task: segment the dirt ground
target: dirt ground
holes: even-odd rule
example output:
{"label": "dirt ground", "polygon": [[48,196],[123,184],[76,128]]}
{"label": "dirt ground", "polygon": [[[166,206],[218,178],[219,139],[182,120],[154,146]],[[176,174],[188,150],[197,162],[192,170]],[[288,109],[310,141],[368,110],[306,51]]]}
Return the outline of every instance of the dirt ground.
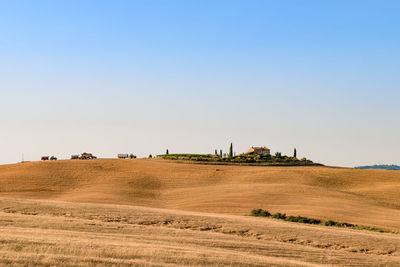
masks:
{"label": "dirt ground", "polygon": [[192,212],[129,206],[62,202],[42,200],[24,200],[0,198],[0,265],[31,266],[197,266],[318,266],[322,265],[371,266],[400,266],[400,235],[292,223],[273,219],[242,216]]}
{"label": "dirt ground", "polygon": [[378,227],[396,231],[400,231],[400,172],[394,171],[365,170],[341,168],[317,167],[266,167],[216,166],[174,163],[155,159],[133,160],[101,160],[42,162],[35,162],[0,166],[0,196],[24,198],[59,200],[63,201],[120,204],[228,214],[247,215],[253,208],[262,208],[270,211],[310,217],[319,219],[339,221]]}
{"label": "dirt ground", "polygon": [[[263,266],[312,266],[316,265],[385,266],[400,266],[400,219],[400,172],[323,167],[285,167],[223,166],[184,164],[154,159],[132,160],[101,159],[84,161],[32,162],[0,166],[0,265],[25,266]],[[253,208],[262,208],[272,212],[278,212],[376,227],[397,232],[393,234],[293,223],[267,218],[257,218],[248,216]]]}

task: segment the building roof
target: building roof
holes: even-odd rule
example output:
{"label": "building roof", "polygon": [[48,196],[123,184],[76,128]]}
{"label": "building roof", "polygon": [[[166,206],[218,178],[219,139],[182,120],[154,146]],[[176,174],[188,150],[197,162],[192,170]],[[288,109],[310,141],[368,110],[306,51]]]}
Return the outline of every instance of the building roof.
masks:
{"label": "building roof", "polygon": [[257,150],[271,150],[269,148],[265,147],[251,147],[252,149]]}

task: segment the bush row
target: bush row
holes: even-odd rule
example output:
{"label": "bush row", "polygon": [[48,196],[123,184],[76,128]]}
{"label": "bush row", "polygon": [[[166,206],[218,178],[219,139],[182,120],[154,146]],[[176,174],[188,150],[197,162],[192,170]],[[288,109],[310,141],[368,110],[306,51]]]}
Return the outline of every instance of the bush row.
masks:
{"label": "bush row", "polygon": [[208,154],[164,154],[162,155],[158,155],[158,157],[169,158],[183,157],[192,158],[199,158],[201,157],[206,158],[210,158],[214,155]]}
{"label": "bush row", "polygon": [[365,230],[377,232],[388,232],[378,228],[348,223],[342,222],[337,222],[332,220],[322,221],[318,219],[309,218],[300,216],[288,216],[284,213],[276,212],[278,213],[272,214],[266,210],[260,209],[254,209],[250,212],[252,216],[263,217],[270,217],[287,221],[300,223],[311,224],[317,224],[327,226],[340,227],[345,228],[349,228],[359,230]]}
{"label": "bush row", "polygon": [[310,160],[304,158],[300,160],[294,157],[283,156],[261,155],[252,155],[244,154],[232,157],[221,157],[217,155],[207,154],[163,154],[156,157],[173,160],[180,160],[203,161],[209,162],[228,163],[270,163],[274,164],[297,165],[313,165],[314,163]]}

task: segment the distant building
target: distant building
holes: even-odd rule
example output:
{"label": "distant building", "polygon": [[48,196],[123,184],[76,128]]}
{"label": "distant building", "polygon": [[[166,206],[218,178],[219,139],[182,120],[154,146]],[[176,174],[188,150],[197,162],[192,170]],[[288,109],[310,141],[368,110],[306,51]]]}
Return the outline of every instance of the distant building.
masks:
{"label": "distant building", "polygon": [[270,155],[270,149],[266,147],[252,147],[248,150],[247,154],[266,155]]}

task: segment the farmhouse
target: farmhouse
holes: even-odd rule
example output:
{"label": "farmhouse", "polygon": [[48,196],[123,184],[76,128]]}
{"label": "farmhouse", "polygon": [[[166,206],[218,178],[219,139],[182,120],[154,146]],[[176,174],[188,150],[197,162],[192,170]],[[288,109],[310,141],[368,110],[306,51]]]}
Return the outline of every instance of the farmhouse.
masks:
{"label": "farmhouse", "polygon": [[248,150],[247,154],[265,155],[269,155],[270,153],[270,149],[266,147],[252,147]]}

